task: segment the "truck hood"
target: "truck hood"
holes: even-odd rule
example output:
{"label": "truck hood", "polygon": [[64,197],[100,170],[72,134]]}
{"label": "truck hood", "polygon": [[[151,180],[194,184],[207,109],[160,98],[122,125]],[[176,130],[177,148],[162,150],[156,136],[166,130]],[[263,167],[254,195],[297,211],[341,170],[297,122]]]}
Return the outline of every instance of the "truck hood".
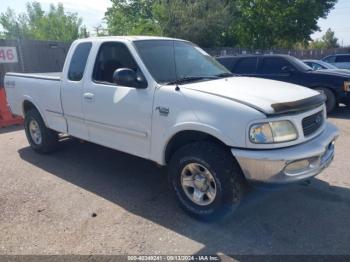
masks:
{"label": "truck hood", "polygon": [[320,70],[310,71],[311,73],[320,75],[335,76],[346,78],[346,79],[350,79],[350,70],[346,69],[324,69]]}
{"label": "truck hood", "polygon": [[268,115],[279,114],[306,110],[321,105],[325,100],[325,96],[314,90],[300,86],[284,82],[251,77],[232,77],[215,80],[191,83],[180,86],[184,88],[232,100],[254,108]]}

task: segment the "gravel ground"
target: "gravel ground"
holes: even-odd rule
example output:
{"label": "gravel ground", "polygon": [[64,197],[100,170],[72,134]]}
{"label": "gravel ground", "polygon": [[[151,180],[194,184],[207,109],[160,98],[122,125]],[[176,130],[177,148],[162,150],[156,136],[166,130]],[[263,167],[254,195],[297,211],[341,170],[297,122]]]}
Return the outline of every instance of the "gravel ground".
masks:
{"label": "gravel ground", "polygon": [[164,171],[151,162],[92,144],[69,141],[62,143],[60,150],[50,155],[38,155],[29,148],[23,130],[18,127],[0,129],[0,254],[213,254],[350,254],[350,109],[341,108],[340,112],[333,114],[330,120],[342,130],[336,146],[336,157],[331,166],[310,183],[304,183],[280,190],[269,191],[255,190],[250,193],[234,215],[221,221],[209,224],[196,221],[190,218],[181,211],[169,189]]}

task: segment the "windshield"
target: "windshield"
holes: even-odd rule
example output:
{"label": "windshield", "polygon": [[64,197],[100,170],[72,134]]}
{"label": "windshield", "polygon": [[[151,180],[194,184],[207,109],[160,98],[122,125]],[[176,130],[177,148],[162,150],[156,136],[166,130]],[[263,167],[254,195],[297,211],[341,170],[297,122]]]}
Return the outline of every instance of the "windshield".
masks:
{"label": "windshield", "polygon": [[323,66],[328,69],[339,69],[337,67],[329,63],[322,61],[319,61],[315,62]]}
{"label": "windshield", "polygon": [[291,58],[290,56],[292,62],[295,66],[301,70],[308,71],[313,71],[313,69],[305,63],[302,61],[296,58],[291,56]]}
{"label": "windshield", "polygon": [[184,78],[196,80],[203,79],[212,79],[219,76],[227,76],[230,72],[204,51],[192,43],[176,40],[140,40],[134,42],[134,43],[139,54],[144,63],[155,80],[159,83],[170,83]]}

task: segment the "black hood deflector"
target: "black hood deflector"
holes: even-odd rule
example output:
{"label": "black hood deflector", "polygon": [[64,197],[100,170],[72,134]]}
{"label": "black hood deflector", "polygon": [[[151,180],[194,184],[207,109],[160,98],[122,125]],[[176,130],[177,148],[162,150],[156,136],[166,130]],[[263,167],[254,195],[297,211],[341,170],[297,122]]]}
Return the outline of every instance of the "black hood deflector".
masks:
{"label": "black hood deflector", "polygon": [[322,105],[326,100],[326,96],[323,94],[318,94],[318,95],[307,98],[300,100],[290,102],[280,103],[271,104],[271,106],[274,110],[274,114],[268,114],[271,115],[293,113],[305,111],[315,108]]}

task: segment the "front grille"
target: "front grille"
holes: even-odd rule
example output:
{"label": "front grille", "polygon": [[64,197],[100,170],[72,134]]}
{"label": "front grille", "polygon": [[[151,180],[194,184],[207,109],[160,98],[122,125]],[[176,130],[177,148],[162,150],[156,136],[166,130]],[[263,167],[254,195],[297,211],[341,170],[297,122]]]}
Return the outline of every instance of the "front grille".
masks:
{"label": "front grille", "polygon": [[307,117],[302,120],[302,124],[304,136],[308,136],[312,134],[318,130],[322,125],[324,121],[324,116],[323,111],[321,111],[319,112],[314,114]]}

